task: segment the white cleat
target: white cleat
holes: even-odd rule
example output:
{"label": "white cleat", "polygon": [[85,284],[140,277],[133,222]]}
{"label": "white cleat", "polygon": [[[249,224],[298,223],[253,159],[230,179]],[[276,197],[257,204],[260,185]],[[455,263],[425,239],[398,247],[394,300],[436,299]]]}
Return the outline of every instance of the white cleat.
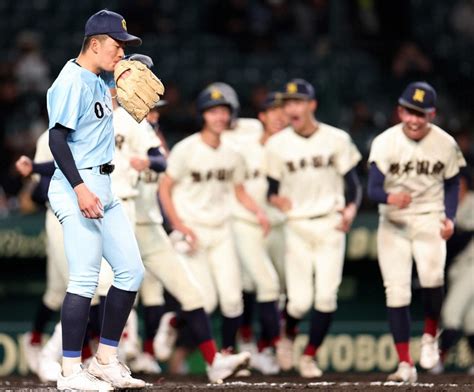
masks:
{"label": "white cleat", "polygon": [[298,365],[299,374],[304,378],[320,378],[323,374],[322,370],[318,367],[314,357],[309,355],[302,355],[299,361],[299,367]]}
{"label": "white cleat", "polygon": [[433,368],[429,369],[429,373],[434,375],[438,375],[444,373],[444,366],[441,360],[438,361],[438,362]]}
{"label": "white cleat", "polygon": [[64,377],[60,372],[58,376],[57,385],[57,389],[61,390],[104,391],[108,391],[114,389],[111,384],[105,381],[99,379],[94,376],[85,369],[83,367],[81,363],[75,365],[73,369],[73,373],[68,377]]}
{"label": "white cleat", "polygon": [[287,371],[293,368],[293,341],[283,336],[276,344],[276,355],[277,361],[282,371]]}
{"label": "white cleat", "polygon": [[42,382],[56,382],[61,371],[61,367],[60,363],[62,355],[62,339],[61,332],[62,334],[61,324],[57,323],[53,334],[42,349],[39,358],[37,375]]}
{"label": "white cleat", "polygon": [[280,367],[276,358],[276,356],[273,348],[268,347],[257,353],[252,356],[251,363],[251,367],[259,371],[264,375],[277,375],[280,371]]}
{"label": "white cleat", "polygon": [[173,351],[178,334],[178,331],[170,324],[170,320],[175,316],[175,312],[166,312],[162,317],[157,331],[155,336],[153,340],[153,347],[156,358],[160,361],[165,362],[170,358]]}
{"label": "white cleat", "polygon": [[247,352],[243,352],[236,354],[226,354],[216,353],[214,360],[212,365],[207,365],[206,370],[208,377],[209,381],[213,383],[222,383],[226,379],[236,374],[239,370],[247,368],[249,364],[251,355]]}
{"label": "white cleat", "polygon": [[117,356],[111,356],[109,364],[103,365],[98,362],[96,357],[93,358],[89,365],[88,370],[94,376],[109,383],[115,388],[127,388],[131,389],[138,388],[142,388],[146,386],[145,381],[138,379],[132,377],[129,368],[118,360]]}
{"label": "white cleat", "polygon": [[417,374],[416,367],[406,362],[400,362],[396,371],[387,377],[387,381],[401,382],[408,383],[415,383],[417,380]]}
{"label": "white cleat", "polygon": [[144,352],[139,354],[135,359],[130,362],[130,369],[135,373],[143,373],[149,375],[156,375],[161,373],[162,371],[159,365],[154,357],[149,353]]}
{"label": "white cleat", "polygon": [[46,356],[41,356],[38,367],[38,376],[42,382],[57,382],[61,371],[61,365],[58,361]]}
{"label": "white cleat", "polygon": [[256,345],[253,341],[247,342],[241,341],[238,343],[239,351],[240,352],[249,352],[252,356],[258,353],[258,350]]}
{"label": "white cleat", "polygon": [[420,360],[419,361],[421,367],[428,370],[436,366],[440,359],[440,357],[437,338],[432,336],[426,333],[422,335],[421,344]]}

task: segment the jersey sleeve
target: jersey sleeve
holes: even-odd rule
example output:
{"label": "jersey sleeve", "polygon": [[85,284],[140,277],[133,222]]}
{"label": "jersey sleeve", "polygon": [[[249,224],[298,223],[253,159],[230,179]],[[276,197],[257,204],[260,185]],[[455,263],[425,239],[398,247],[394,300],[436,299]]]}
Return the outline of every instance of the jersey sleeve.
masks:
{"label": "jersey sleeve", "polygon": [[188,174],[188,169],[186,163],[188,158],[188,154],[187,150],[183,144],[178,143],[171,151],[168,157],[168,161],[166,173],[174,180],[179,182],[181,180]]}
{"label": "jersey sleeve", "polygon": [[240,153],[235,152],[236,160],[236,162],[234,174],[232,179],[234,184],[241,184],[243,183],[245,179],[246,165],[245,161],[243,157]]}
{"label": "jersey sleeve", "polygon": [[340,148],[338,150],[335,163],[338,173],[343,176],[353,168],[362,158],[360,153],[355,145],[352,141],[348,134],[343,137]]}
{"label": "jersey sleeve", "polygon": [[274,149],[277,147],[269,142],[264,149],[264,157],[263,170],[266,176],[272,178],[276,180],[281,180],[283,173],[283,166],[281,160],[279,156]]}
{"label": "jersey sleeve", "polygon": [[370,150],[368,161],[369,167],[371,163],[375,163],[377,167],[383,175],[386,175],[388,171],[389,165],[387,157],[387,153],[385,152],[380,138],[376,137],[373,141]]}
{"label": "jersey sleeve", "polygon": [[106,85],[109,89],[113,89],[116,88],[115,79],[114,81],[114,76],[113,72],[109,72],[103,71],[100,75],[100,76],[104,81]]}
{"label": "jersey sleeve", "polygon": [[66,83],[56,84],[48,93],[47,100],[47,104],[49,119],[49,129],[53,128],[56,124],[60,124],[65,127],[71,130],[76,130],[79,119],[84,110],[92,100],[92,93],[80,83],[72,81]]}
{"label": "jersey sleeve", "polygon": [[462,153],[459,147],[455,141],[453,141],[453,145],[450,148],[450,153],[448,159],[446,168],[444,174],[444,179],[449,179],[453,177],[459,173],[459,168],[466,166],[466,162]]}

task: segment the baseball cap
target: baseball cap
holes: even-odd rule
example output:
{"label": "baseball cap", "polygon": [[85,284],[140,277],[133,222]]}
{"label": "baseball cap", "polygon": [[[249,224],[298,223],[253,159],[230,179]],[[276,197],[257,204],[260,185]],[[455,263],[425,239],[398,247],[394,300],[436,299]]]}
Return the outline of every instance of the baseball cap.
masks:
{"label": "baseball cap", "polygon": [[399,105],[411,109],[424,113],[430,113],[435,111],[436,105],[436,100],[437,96],[436,92],[432,86],[426,82],[418,81],[409,84],[406,88],[401,95],[398,100]]}
{"label": "baseball cap", "polygon": [[269,92],[265,98],[260,108],[260,111],[265,111],[271,108],[280,107],[283,103],[283,93],[279,92]]}
{"label": "baseball cap", "polygon": [[95,35],[104,34],[109,35],[110,37],[119,41],[125,42],[129,45],[134,46],[141,46],[142,40],[138,37],[128,34],[125,19],[117,13],[104,9],[91,16],[87,21],[85,27],[85,36],[87,37]]}
{"label": "baseball cap", "polygon": [[315,94],[314,87],[310,83],[303,79],[293,79],[287,83],[286,83],[283,94],[283,99],[294,99],[311,100],[315,99]]}
{"label": "baseball cap", "polygon": [[213,107],[223,105],[228,106],[232,111],[232,103],[226,96],[222,90],[217,87],[209,86],[203,90],[199,95],[197,99],[196,105],[199,112],[202,112]]}

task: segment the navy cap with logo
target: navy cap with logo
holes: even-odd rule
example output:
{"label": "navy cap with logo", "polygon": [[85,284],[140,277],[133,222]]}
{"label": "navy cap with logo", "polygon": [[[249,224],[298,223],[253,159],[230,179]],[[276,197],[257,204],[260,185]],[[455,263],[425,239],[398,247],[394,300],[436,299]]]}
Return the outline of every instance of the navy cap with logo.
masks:
{"label": "navy cap with logo", "polygon": [[283,94],[283,99],[292,99],[311,100],[315,99],[315,94],[314,87],[310,83],[303,79],[293,79],[287,83],[286,83]]}
{"label": "navy cap with logo", "polygon": [[436,107],[436,102],[437,96],[436,92],[432,86],[428,83],[418,81],[420,82],[414,82],[409,84],[403,92],[398,101],[399,105],[414,110],[424,113],[430,113],[435,111]]}
{"label": "navy cap with logo", "polygon": [[141,45],[142,41],[139,37],[134,36],[128,33],[125,20],[122,16],[117,13],[104,9],[91,16],[87,21],[85,27],[85,37],[102,34],[105,34],[116,40],[124,42],[132,46],[137,46]]}
{"label": "navy cap with logo", "polygon": [[282,106],[283,102],[283,93],[279,92],[269,92],[265,98],[260,108],[260,111],[265,111],[269,109],[278,107]]}
{"label": "navy cap with logo", "polygon": [[197,110],[201,113],[210,108],[222,105],[228,106],[232,111],[232,102],[227,98],[222,90],[218,88],[211,85],[204,89],[199,95],[196,102]]}

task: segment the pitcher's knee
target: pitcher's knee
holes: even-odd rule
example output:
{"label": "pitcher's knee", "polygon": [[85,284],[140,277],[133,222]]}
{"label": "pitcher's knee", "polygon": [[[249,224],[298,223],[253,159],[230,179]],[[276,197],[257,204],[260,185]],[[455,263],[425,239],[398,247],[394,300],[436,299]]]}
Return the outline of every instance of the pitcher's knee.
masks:
{"label": "pitcher's knee", "polygon": [[386,296],[386,303],[388,307],[401,307],[409,305],[411,302],[411,289],[409,285],[390,285],[385,288]]}
{"label": "pitcher's knee", "polygon": [[91,277],[77,277],[71,276],[69,282],[67,289],[67,293],[76,294],[88,298],[92,298],[95,294],[98,282],[98,274],[95,279]]}
{"label": "pitcher's knee", "polygon": [[143,280],[145,271],[142,262],[133,265],[122,271],[114,271],[114,286],[122,290],[129,291],[138,291],[139,288]]}

